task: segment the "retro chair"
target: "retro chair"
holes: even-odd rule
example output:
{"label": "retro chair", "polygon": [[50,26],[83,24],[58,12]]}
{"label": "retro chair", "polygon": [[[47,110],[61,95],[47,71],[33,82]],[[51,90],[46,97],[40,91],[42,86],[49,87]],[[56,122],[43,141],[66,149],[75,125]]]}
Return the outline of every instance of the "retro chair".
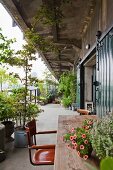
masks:
{"label": "retro chair", "polygon": [[48,131],[36,132],[36,122],[34,118],[33,120],[27,123],[25,127],[27,134],[28,140],[29,156],[30,161],[32,165],[37,165],[35,166],[42,165],[53,165],[54,163],[55,147],[55,145],[36,145],[36,135],[40,134],[44,134],[57,133],[57,131],[56,130],[52,131]]}

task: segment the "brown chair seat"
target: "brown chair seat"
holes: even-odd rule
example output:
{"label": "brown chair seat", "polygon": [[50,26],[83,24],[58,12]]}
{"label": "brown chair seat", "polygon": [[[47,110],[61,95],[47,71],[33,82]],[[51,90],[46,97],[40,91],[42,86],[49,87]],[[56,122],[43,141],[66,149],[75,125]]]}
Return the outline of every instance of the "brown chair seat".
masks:
{"label": "brown chair seat", "polygon": [[[57,133],[57,131],[55,130],[49,131],[45,131],[37,132],[36,129],[36,122],[33,118],[33,120],[27,123],[25,128],[26,128],[27,135],[28,139],[29,157],[30,161],[32,165],[53,165],[54,163],[55,149],[55,145],[37,145],[36,142],[36,135],[42,134],[45,135],[43,134],[48,134]],[[34,136],[34,141],[33,139]]]}
{"label": "brown chair seat", "polygon": [[54,161],[55,149],[40,149],[36,151],[33,157],[33,163],[36,165],[49,165],[47,164],[53,165],[54,163]]}

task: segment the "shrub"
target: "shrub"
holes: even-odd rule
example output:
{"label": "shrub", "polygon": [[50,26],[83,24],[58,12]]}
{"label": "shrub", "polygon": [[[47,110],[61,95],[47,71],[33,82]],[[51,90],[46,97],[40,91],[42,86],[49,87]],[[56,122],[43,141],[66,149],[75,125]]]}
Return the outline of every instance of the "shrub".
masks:
{"label": "shrub", "polygon": [[96,121],[95,123],[94,121],[93,127],[91,131],[91,141],[93,149],[96,151],[96,155],[100,158],[98,159],[102,159],[108,156],[113,156],[113,115],[109,115],[111,116],[107,116],[101,119]]}

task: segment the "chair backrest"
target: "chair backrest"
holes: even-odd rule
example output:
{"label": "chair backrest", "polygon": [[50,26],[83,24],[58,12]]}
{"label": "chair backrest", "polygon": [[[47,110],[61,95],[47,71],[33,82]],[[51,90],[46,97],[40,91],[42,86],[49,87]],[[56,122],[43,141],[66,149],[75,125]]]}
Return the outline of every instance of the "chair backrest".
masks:
{"label": "chair backrest", "polygon": [[27,123],[25,127],[27,133],[28,141],[28,145],[31,146],[32,144],[31,138],[34,136],[35,144],[36,142],[35,136],[36,134],[36,122],[34,118],[33,120]]}

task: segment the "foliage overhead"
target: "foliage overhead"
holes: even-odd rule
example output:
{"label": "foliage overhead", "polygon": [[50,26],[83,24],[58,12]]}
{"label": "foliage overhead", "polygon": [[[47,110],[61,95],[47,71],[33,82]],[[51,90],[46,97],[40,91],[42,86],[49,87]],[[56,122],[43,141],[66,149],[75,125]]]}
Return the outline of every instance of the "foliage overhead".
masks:
{"label": "foliage overhead", "polygon": [[47,2],[49,3],[44,3],[37,12],[36,16],[34,18],[33,26],[37,26],[35,25],[40,22],[45,25],[49,25],[53,26],[54,25],[59,24],[61,23],[64,16],[62,10],[64,5],[68,3],[72,3],[71,0],[62,0],[58,1],[54,0],[52,1]]}
{"label": "foliage overhead", "polygon": [[53,42],[47,39],[46,39],[35,31],[35,28],[30,28],[32,29],[27,29],[25,33],[25,36],[27,40],[28,44],[29,44],[35,47],[36,49],[38,47],[40,51],[45,52],[51,51],[52,52],[57,52],[57,49]]}

